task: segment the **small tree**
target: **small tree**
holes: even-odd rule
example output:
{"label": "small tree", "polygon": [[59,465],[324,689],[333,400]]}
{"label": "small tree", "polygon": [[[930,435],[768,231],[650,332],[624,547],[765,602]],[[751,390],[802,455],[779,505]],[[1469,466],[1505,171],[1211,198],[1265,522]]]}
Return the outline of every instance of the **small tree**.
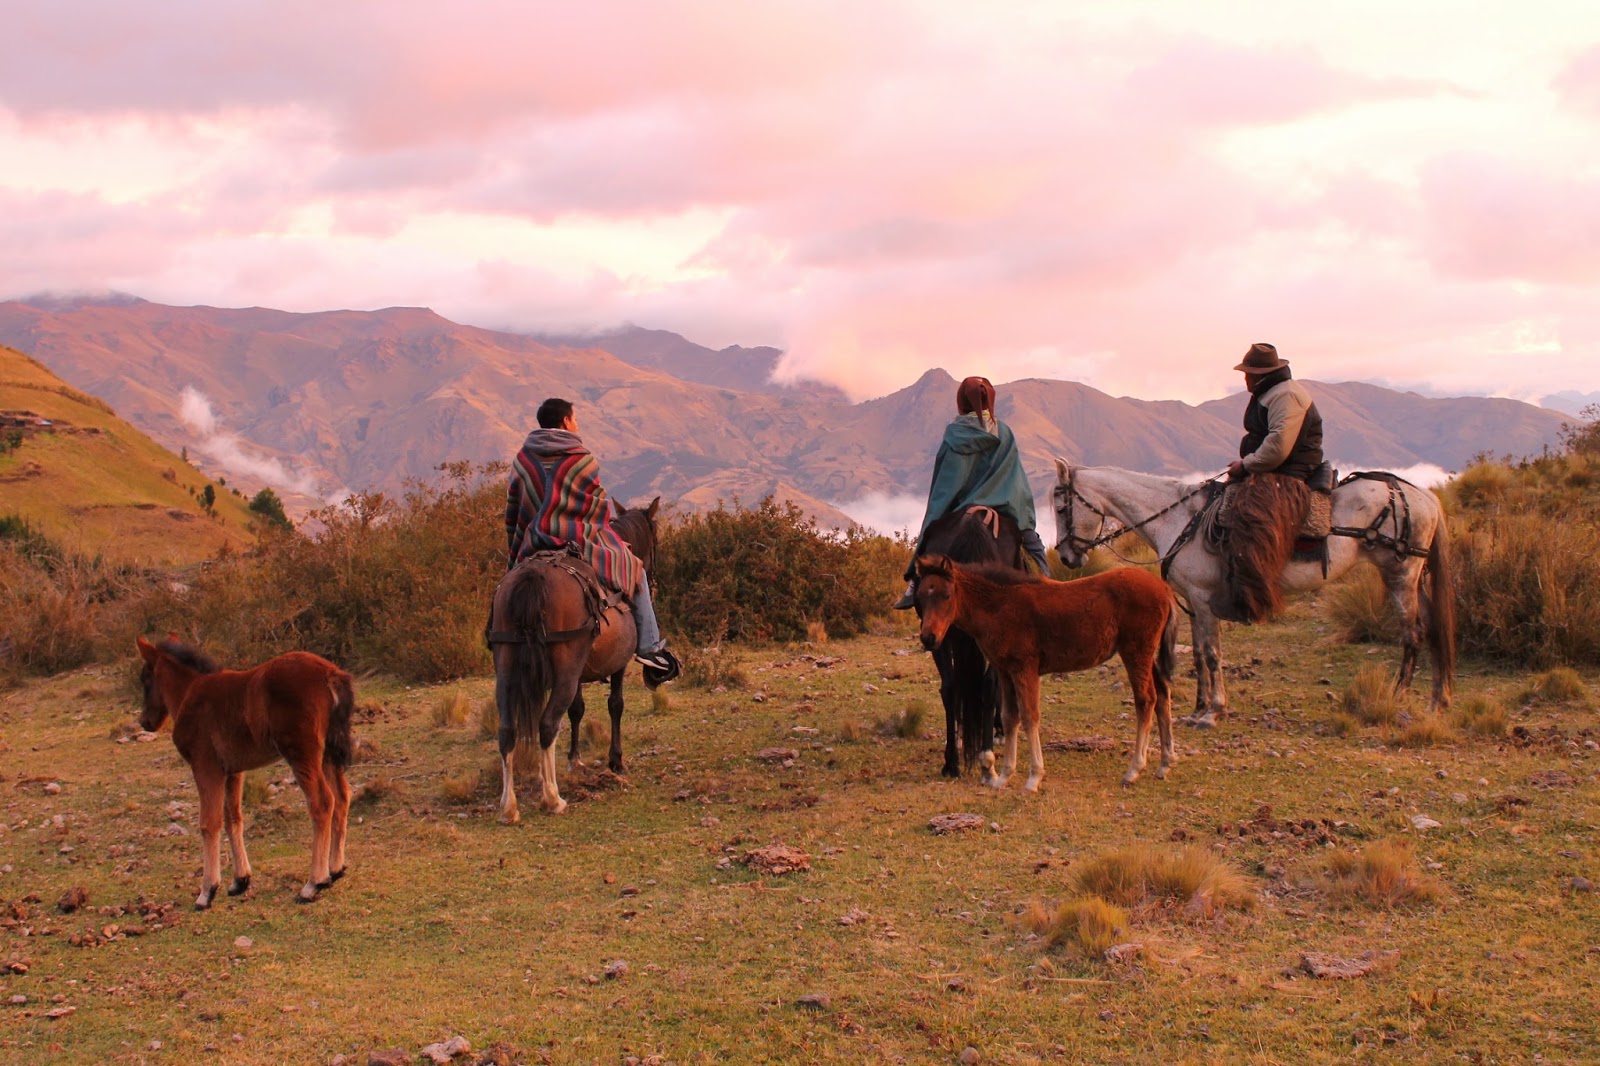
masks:
{"label": "small tree", "polygon": [[213,513],[216,496],[215,488],[211,483],[207,483],[204,487],[200,495],[200,499],[204,510],[209,513]]}
{"label": "small tree", "polygon": [[269,486],[259,491],[248,503],[248,509],[262,518],[269,526],[289,530],[294,527],[286,514],[281,499]]}

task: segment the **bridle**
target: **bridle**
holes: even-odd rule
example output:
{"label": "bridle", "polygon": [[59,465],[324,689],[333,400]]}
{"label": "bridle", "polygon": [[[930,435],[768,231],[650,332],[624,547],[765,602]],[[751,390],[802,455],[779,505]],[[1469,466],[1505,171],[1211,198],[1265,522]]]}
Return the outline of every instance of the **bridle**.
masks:
{"label": "bridle", "polygon": [[[1065,536],[1058,538],[1057,549],[1064,543],[1081,558],[1097,547],[1108,545],[1124,533],[1137,531],[1196,496],[1204,492],[1224,475],[1219,474],[1205,480],[1170,504],[1136,523],[1126,524],[1099,508],[1075,487],[1076,468],[1072,468],[1065,483],[1058,482],[1053,491],[1057,517],[1064,520],[1067,531]],[[1072,514],[1075,501],[1100,518],[1095,537],[1088,539],[1079,537],[1076,533]],[[1112,552],[1124,562],[1138,562],[1124,557],[1113,548]],[[1114,523],[1110,529],[1106,528],[1108,522]]]}

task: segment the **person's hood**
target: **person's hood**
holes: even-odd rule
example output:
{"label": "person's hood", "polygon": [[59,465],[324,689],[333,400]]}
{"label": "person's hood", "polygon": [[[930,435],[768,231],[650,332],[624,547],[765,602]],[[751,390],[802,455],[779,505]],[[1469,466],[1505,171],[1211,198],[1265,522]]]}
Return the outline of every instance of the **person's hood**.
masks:
{"label": "person's hood", "polygon": [[522,446],[524,450],[539,455],[559,455],[587,451],[578,435],[571,431],[559,428],[537,428],[529,432]]}
{"label": "person's hood", "polygon": [[1000,442],[997,432],[991,430],[985,426],[980,416],[974,413],[959,416],[947,426],[945,434],[945,444],[953,451],[965,454],[977,454],[997,448]]}

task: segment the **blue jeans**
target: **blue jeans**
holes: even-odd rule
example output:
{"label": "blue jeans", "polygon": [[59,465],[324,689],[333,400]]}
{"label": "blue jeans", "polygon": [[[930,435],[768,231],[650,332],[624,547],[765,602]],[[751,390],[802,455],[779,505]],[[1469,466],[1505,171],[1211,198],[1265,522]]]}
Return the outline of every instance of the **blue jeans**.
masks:
{"label": "blue jeans", "polygon": [[1019,538],[1022,546],[1037,564],[1042,574],[1046,576],[1050,575],[1050,568],[1047,561],[1046,550],[1041,538],[1036,529],[1025,529],[1019,531]]}
{"label": "blue jeans", "polygon": [[665,646],[653,606],[649,579],[642,576],[637,593],[632,600],[637,633],[637,651],[641,653],[658,651]]}

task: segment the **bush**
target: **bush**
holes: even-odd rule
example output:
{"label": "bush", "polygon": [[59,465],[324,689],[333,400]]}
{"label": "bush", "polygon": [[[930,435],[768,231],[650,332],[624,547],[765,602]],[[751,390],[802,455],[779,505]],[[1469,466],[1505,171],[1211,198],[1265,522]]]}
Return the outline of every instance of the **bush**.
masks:
{"label": "bush", "polygon": [[163,627],[190,634],[226,663],[252,663],[292,649],[310,650],[350,669],[384,671],[409,680],[433,682],[485,671],[490,661],[481,639],[493,588],[505,569],[503,467],[459,463],[443,466],[444,477],[435,485],[412,484],[403,499],[394,500],[381,493],[364,493],[312,513],[307,524],[314,536],[291,533],[264,537],[255,554],[217,562],[200,577],[187,595],[172,597],[161,617]]}
{"label": "bush", "polygon": [[1452,710],[1452,720],[1456,727],[1468,733],[1491,737],[1505,736],[1509,728],[1509,715],[1503,704],[1482,696],[1472,696],[1457,704]]}
{"label": "bush", "polygon": [[1396,643],[1400,638],[1400,628],[1388,599],[1381,574],[1373,566],[1360,566],[1330,588],[1323,598],[1332,619],[1341,629],[1341,639],[1348,643]]}
{"label": "bush", "polygon": [[286,531],[292,529],[293,525],[285,511],[281,500],[271,487],[265,487],[248,502],[248,510],[260,516],[267,525]]}
{"label": "bush", "polygon": [[1050,947],[1065,947],[1089,960],[1099,960],[1127,931],[1130,922],[1125,911],[1097,896],[1085,896],[1070,900],[1053,909],[1037,901],[1030,903],[1021,915],[1024,927],[1044,938]]}
{"label": "bush", "polygon": [[820,623],[830,635],[849,636],[862,632],[871,618],[884,615],[898,592],[894,578],[904,566],[910,550],[856,526],[836,534],[822,530],[792,502],[780,506],[769,496],[753,509],[719,507],[692,515],[663,531],[655,575],[656,597],[663,623],[698,643],[722,641],[800,641]]}
{"label": "bush", "polygon": [[1490,658],[1538,667],[1561,664],[1600,663],[1600,530],[1589,520],[1554,521],[1536,511],[1509,511],[1478,516],[1456,536],[1458,586],[1460,593],[1459,631],[1462,650]]}
{"label": "bush", "polygon": [[1584,697],[1586,691],[1583,681],[1576,671],[1568,667],[1557,667],[1535,676],[1525,691],[1519,695],[1519,703],[1565,703],[1580,700]]}

